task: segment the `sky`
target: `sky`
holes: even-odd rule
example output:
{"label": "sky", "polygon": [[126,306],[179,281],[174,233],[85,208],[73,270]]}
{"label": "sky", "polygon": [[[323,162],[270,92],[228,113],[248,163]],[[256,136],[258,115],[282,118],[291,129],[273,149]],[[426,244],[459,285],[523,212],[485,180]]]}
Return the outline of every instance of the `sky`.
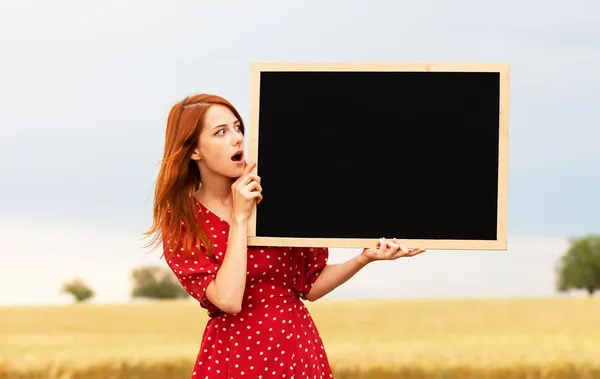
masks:
{"label": "sky", "polygon": [[[553,266],[568,247],[568,237],[600,232],[600,104],[600,3],[581,0],[567,2],[505,1],[500,7],[476,0],[402,2],[376,1],[281,2],[125,1],[108,0],[101,2],[20,0],[0,2],[0,287],[0,304],[68,303],[71,299],[57,292],[61,282],[81,274],[96,290],[99,303],[128,300],[128,273],[134,265],[161,264],[159,251],[144,251],[141,235],[150,226],[153,188],[162,151],[167,113],[172,104],[190,94],[205,92],[219,94],[232,102],[249,122],[251,61],[353,62],[509,62],[511,71],[509,137],[508,252],[430,251],[418,257],[370,265],[329,297],[554,296]],[[331,249],[331,262],[341,262],[360,252],[355,249]]]}

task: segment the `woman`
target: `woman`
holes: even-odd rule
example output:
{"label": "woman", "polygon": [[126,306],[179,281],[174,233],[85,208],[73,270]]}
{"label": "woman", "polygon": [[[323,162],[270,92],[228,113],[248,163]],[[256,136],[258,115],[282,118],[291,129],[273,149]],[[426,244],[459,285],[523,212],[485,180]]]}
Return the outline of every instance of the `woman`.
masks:
{"label": "woman", "polygon": [[381,240],[377,248],[364,249],[359,255],[342,264],[327,264],[328,248],[264,247],[247,246],[247,228],[252,208],[262,200],[261,180],[254,171],[255,163],[244,164],[244,125],[238,112],[226,99],[212,95],[199,95],[187,98],[173,106],[168,117],[164,156],[156,184],[153,225],[148,234],[154,234],[153,242],[162,241],[165,259],[187,292],[208,311],[210,318],[204,331],[199,352],[191,378],[331,378],[332,372],[319,333],[302,299],[314,302],[345,282],[367,264],[376,260],[390,260],[422,253],[423,249],[408,250],[397,240]]}

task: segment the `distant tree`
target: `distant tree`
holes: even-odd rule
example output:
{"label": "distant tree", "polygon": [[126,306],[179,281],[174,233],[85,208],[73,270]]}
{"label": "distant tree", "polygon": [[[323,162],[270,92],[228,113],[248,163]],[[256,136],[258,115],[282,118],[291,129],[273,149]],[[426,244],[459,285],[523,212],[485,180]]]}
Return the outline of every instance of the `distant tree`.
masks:
{"label": "distant tree", "polygon": [[589,235],[581,237],[570,239],[571,245],[566,254],[559,261],[556,268],[558,277],[557,284],[557,290],[561,292],[566,292],[570,290],[585,290],[589,296],[593,296],[595,291],[600,289],[600,235]]}
{"label": "distant tree", "polygon": [[131,276],[133,283],[132,298],[138,298],[161,299],[173,299],[186,298],[190,296],[182,287],[181,284],[172,271],[165,268],[153,266],[147,266],[133,269]]}
{"label": "distant tree", "polygon": [[70,281],[64,282],[61,288],[61,292],[72,295],[76,303],[84,302],[92,298],[95,294],[93,290],[86,284],[82,278],[75,278]]}

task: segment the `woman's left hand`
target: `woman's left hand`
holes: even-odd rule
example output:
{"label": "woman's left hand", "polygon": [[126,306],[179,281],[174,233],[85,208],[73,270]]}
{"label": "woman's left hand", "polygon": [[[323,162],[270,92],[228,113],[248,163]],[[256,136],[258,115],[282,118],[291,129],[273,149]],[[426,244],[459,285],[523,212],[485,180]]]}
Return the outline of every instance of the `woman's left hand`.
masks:
{"label": "woman's left hand", "polygon": [[380,260],[394,260],[403,257],[412,257],[427,251],[420,248],[416,249],[409,249],[397,239],[388,240],[383,238],[378,241],[376,248],[365,248],[361,254],[363,256],[370,262]]}

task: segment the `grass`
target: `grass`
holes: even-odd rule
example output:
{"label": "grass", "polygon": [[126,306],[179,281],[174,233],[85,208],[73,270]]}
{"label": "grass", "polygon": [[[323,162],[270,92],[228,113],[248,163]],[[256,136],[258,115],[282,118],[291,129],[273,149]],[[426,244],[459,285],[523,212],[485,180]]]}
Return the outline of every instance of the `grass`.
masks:
{"label": "grass", "polygon": [[[320,331],[337,378],[516,378],[585,378],[600,377],[600,300],[584,298],[562,298],[556,299],[361,301],[340,301],[324,300],[307,304]],[[207,316],[203,309],[191,302],[165,301],[116,305],[87,305],[44,307],[0,307],[0,378],[103,378],[154,379],[188,376],[198,349]]]}

